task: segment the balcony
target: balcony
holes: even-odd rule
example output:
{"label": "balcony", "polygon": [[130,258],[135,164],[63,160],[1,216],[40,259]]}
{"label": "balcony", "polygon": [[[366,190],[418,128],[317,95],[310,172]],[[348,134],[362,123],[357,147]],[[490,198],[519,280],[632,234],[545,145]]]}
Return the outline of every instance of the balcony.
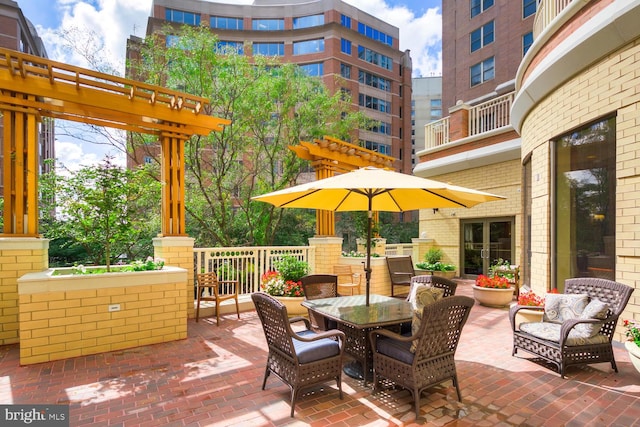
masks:
{"label": "balcony", "polygon": [[538,37],[550,24],[568,5],[575,0],[539,0],[536,13],[533,30],[534,39]]}

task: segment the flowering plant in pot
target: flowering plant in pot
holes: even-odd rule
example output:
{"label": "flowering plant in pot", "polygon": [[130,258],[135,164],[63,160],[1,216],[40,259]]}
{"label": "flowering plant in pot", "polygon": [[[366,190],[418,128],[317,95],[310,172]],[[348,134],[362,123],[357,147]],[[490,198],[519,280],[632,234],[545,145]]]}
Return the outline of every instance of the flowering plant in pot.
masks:
{"label": "flowering plant in pot", "polygon": [[634,321],[624,320],[622,325],[625,327],[626,331],[625,335],[628,337],[628,341],[625,342],[625,347],[629,353],[630,360],[637,371],[640,373],[640,324]]}
{"label": "flowering plant in pot", "polygon": [[300,281],[285,280],[279,272],[275,271],[266,271],[261,278],[261,287],[263,291],[273,296],[296,297],[303,297],[304,295]]}
{"label": "flowering plant in pot", "polygon": [[504,307],[510,304],[513,299],[513,289],[507,279],[508,278],[496,276],[490,277],[483,275],[479,275],[476,279],[476,283],[472,286],[475,299],[482,305],[493,307]]}
{"label": "flowering plant in pot", "polygon": [[511,285],[506,277],[498,276],[493,276],[491,277],[483,275],[479,275],[476,279],[475,286],[483,288],[504,289],[511,288]]}

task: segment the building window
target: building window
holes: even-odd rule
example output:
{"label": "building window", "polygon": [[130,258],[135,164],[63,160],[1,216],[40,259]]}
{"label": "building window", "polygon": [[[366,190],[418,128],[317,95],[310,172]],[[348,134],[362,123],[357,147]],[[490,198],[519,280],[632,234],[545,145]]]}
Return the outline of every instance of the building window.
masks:
{"label": "building window", "polygon": [[442,100],[440,99],[431,99],[430,102],[430,113],[431,119],[437,119],[442,117]]}
{"label": "building window", "polygon": [[384,32],[378,30],[360,22],[358,24],[358,32],[363,35],[371,39],[385,44],[389,46],[393,46],[393,37],[384,33]]}
{"label": "building window", "polygon": [[240,55],[244,55],[244,46],[243,42],[233,41],[219,41],[217,44],[217,51],[222,54],[235,53]]}
{"label": "building window", "polygon": [[477,29],[470,34],[470,39],[471,53],[493,42],[494,40],[494,21],[490,21],[490,22]]}
{"label": "building window", "polygon": [[284,42],[278,43],[253,43],[253,55],[274,56],[284,56]]}
{"label": "building window", "polygon": [[346,54],[351,55],[352,51],[352,45],[351,41],[343,38],[341,40],[341,52]]}
{"label": "building window", "polygon": [[340,70],[341,76],[346,79],[351,79],[351,66],[347,65],[348,64],[341,63],[340,66],[341,67]]}
{"label": "building window", "polygon": [[325,51],[324,50],[324,39],[314,39],[316,40],[311,40],[296,42],[293,43],[293,54],[296,55],[307,54],[311,54]]}
{"label": "building window", "polygon": [[153,162],[153,158],[150,156],[144,156],[143,160],[144,164],[152,164]]}
{"label": "building window", "polygon": [[318,77],[322,76],[324,74],[323,69],[323,63],[311,63],[313,64],[308,64],[300,65],[300,69],[306,74],[309,76],[313,76]]}
{"label": "building window", "polygon": [[351,17],[350,17],[343,14],[341,16],[341,25],[345,27],[350,29],[351,27]]}
{"label": "building window", "polygon": [[284,19],[254,19],[252,22],[252,29],[259,31],[273,31],[284,30]]}
{"label": "building window", "polygon": [[367,72],[360,70],[358,79],[359,83],[363,84],[389,92],[391,91],[391,82],[387,79],[383,78]]}
{"label": "building window", "polygon": [[222,29],[237,30],[243,30],[243,19],[241,18],[226,17],[216,16],[210,16],[210,28]]}
{"label": "building window", "polygon": [[590,276],[615,280],[616,190],[616,136],[615,117],[610,117],[572,131],[553,142],[555,146],[554,197],[555,210],[554,214],[555,244],[554,252],[551,258],[555,260],[555,283],[559,288],[567,278]]}
{"label": "building window", "polygon": [[166,8],[165,11],[165,20],[173,22],[191,25],[200,25],[200,15],[191,12],[187,12],[173,9]]}
{"label": "building window", "polygon": [[299,29],[320,26],[324,24],[324,14],[319,14],[317,15],[313,15],[301,17],[293,18],[293,29]]}
{"label": "building window", "polygon": [[470,69],[470,81],[472,87],[480,84],[486,81],[493,79],[495,70],[494,67],[494,57],[493,57],[474,65]]}
{"label": "building window", "polygon": [[525,55],[533,43],[533,32],[531,32],[524,34],[522,38],[523,52],[523,56]]}
{"label": "building window", "polygon": [[390,102],[374,97],[367,95],[363,94],[359,94],[359,105],[367,108],[387,113],[391,111],[391,107]]}
{"label": "building window", "polygon": [[535,14],[536,12],[537,0],[523,0],[523,19]]}
{"label": "building window", "polygon": [[380,153],[380,154],[391,155],[391,146],[387,144],[376,142],[364,140],[360,140],[359,145],[367,149]]}
{"label": "building window", "polygon": [[471,18],[483,12],[489,8],[494,5],[494,0],[470,0],[470,14]]}
{"label": "building window", "polygon": [[390,136],[391,134],[391,124],[386,122],[380,122],[375,122],[369,129],[371,132],[383,134]]}
{"label": "building window", "polygon": [[377,65],[388,70],[392,70],[393,66],[393,60],[389,57],[362,46],[358,46],[358,55],[359,59],[363,60],[370,63]]}
{"label": "building window", "polygon": [[166,47],[175,47],[179,44],[180,38],[179,36],[173,35],[167,35],[165,40]]}

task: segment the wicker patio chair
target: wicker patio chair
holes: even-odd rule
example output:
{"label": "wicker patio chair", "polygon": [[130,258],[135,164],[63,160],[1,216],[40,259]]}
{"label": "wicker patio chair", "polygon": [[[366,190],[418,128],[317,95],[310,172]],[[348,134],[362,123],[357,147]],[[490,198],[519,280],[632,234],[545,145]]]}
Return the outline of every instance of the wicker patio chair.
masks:
{"label": "wicker patio chair", "polygon": [[[216,316],[216,325],[219,327],[221,302],[228,300],[235,300],[236,311],[238,319],[240,318],[239,310],[238,291],[239,293],[237,280],[219,280],[215,272],[197,274],[196,287],[197,298],[196,313],[196,321],[198,323],[201,301],[211,301],[215,302]],[[206,296],[202,295],[207,287],[212,295]]]}
{"label": "wicker patio chair", "polygon": [[[265,390],[267,378],[272,373],[291,388],[291,417],[294,416],[295,403],[301,390],[307,387],[335,379],[337,383],[340,399],[342,399],[341,377],[344,348],[344,333],[336,330],[319,333],[311,331],[309,322],[306,318],[300,317],[288,318],[286,307],[276,299],[264,292],[255,292],[251,296],[261,322],[269,349],[262,389]],[[303,321],[306,329],[300,332],[294,332],[291,327],[291,323]]]}
{"label": "wicker patio chair", "polygon": [[[602,311],[602,315],[594,318],[582,317],[565,320],[561,323],[553,322],[543,318],[543,322],[523,323],[516,329],[515,317],[518,311],[524,308],[544,310],[544,307],[520,306],[516,305],[511,307],[509,315],[513,333],[513,346],[512,355],[516,356],[517,350],[521,349],[547,361],[556,366],[560,376],[564,378],[567,366],[609,362],[614,371],[618,372],[612,347],[612,339],[618,318],[630,299],[633,288],[617,282],[598,278],[572,278],[565,281],[565,295],[578,294],[587,294],[590,301],[596,299],[608,305],[608,310]],[[585,326],[594,328],[592,333],[582,331]],[[585,308],[584,313],[590,311]]]}
{"label": "wicker patio chair", "polygon": [[[383,329],[373,330],[370,334],[373,352],[373,377],[374,391],[377,390],[380,377],[385,378],[409,390],[414,398],[416,417],[420,414],[420,397],[423,391],[428,388],[451,379],[457,391],[458,400],[462,401],[459,387],[454,357],[463,327],[474,304],[474,299],[466,296],[451,296],[424,307],[419,330],[413,336],[405,336]],[[415,339],[415,352],[411,352],[411,344]]]}
{"label": "wicker patio chair", "polygon": [[[301,278],[302,287],[305,295],[305,299],[310,300],[325,298],[330,298],[339,296],[337,291],[338,289],[338,279],[337,275],[321,274],[314,274],[305,276]],[[326,318],[319,314],[309,310],[309,319],[313,327],[322,330],[326,330],[335,329],[337,326],[336,322]]]}
{"label": "wicker patio chair", "polygon": [[411,283],[411,278],[416,275],[415,272],[411,256],[387,256],[386,261],[391,283],[391,296],[394,296],[394,286],[403,286],[410,287]]}
{"label": "wicker patio chair", "polygon": [[411,278],[411,286],[409,294],[406,299],[408,300],[414,285],[415,284],[427,284],[444,290],[443,298],[455,295],[457,287],[457,283],[454,281],[440,276],[430,275],[419,275]]}

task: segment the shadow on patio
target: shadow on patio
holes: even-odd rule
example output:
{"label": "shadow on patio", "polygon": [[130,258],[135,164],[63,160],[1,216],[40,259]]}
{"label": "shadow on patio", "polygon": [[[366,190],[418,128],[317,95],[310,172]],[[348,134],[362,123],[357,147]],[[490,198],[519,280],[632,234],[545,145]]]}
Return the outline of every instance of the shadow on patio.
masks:
{"label": "shadow on patio", "polygon": [[[416,424],[409,391],[390,389],[371,395],[371,389],[359,382],[343,375],[344,400],[339,400],[335,384],[308,389],[299,400],[293,420],[289,416],[289,388],[272,376],[265,391],[261,390],[266,358],[266,344],[256,312],[244,312],[237,321],[235,313],[223,316],[219,327],[215,327],[215,318],[201,319],[199,323],[189,320],[187,340],[22,367],[19,366],[19,349],[17,345],[0,347],[0,404],[70,404],[70,425],[223,426],[252,425],[383,426]],[[450,383],[432,389],[421,398],[422,424],[459,426],[522,425],[628,426],[640,425],[640,376],[633,368],[623,347],[619,344],[615,348],[619,374],[612,372],[608,363],[582,368],[569,368],[567,380],[535,363],[511,356],[511,336],[507,309],[488,308],[475,304],[464,330],[456,357],[463,402],[457,402],[455,390]],[[457,294],[472,295],[470,282],[461,281]]]}

